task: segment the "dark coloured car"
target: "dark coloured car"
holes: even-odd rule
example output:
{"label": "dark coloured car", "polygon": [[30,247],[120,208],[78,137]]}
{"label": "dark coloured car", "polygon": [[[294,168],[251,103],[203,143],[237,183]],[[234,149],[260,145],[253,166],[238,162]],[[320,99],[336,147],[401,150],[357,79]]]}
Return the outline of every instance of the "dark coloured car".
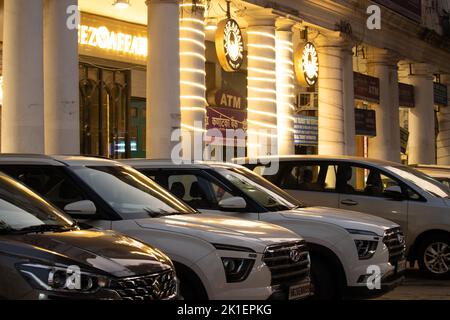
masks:
{"label": "dark coloured car", "polygon": [[4,174],[0,174],[0,299],[105,299],[150,300],[173,299],[178,296],[178,286],[172,263],[162,252],[138,241],[120,234],[110,231],[82,230],[74,221],[21,184]]}

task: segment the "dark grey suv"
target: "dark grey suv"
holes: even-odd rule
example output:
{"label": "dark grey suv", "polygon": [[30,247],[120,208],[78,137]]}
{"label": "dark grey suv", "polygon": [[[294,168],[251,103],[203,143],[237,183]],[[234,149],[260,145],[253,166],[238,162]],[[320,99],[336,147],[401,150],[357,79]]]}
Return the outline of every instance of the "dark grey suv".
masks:
{"label": "dark grey suv", "polygon": [[133,239],[111,231],[81,230],[73,220],[45,201],[21,184],[4,174],[0,174],[0,298],[5,299],[111,299],[146,300],[175,299],[178,293],[178,286],[172,263],[162,252]]}

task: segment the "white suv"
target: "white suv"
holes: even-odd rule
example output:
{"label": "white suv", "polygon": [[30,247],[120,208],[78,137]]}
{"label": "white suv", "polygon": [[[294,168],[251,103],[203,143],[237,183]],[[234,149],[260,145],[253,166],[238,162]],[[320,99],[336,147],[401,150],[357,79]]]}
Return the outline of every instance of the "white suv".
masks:
{"label": "white suv", "polygon": [[243,167],[230,164],[214,163],[202,163],[175,165],[171,161],[149,160],[126,160],[124,162],[134,167],[166,188],[189,205],[206,213],[222,214],[254,221],[265,221],[285,227],[303,236],[307,241],[312,261],[311,271],[317,297],[326,299],[344,296],[350,293],[380,293],[384,290],[368,290],[374,289],[371,276],[377,271],[381,279],[382,289],[393,287],[402,280],[405,267],[403,236],[398,225],[385,219],[349,211],[315,207],[306,207],[269,182]]}
{"label": "white suv", "polygon": [[158,247],[173,260],[180,283],[181,294],[187,299],[249,299],[296,299],[310,296],[309,257],[304,240],[294,233],[284,228],[266,223],[252,222],[221,216],[201,215],[152,181],[132,168],[112,161],[94,158],[58,156],[1,155],[0,160],[0,169],[33,189],[47,200],[85,223],[99,228],[116,230]]}
{"label": "white suv", "polygon": [[[336,208],[349,209],[378,216],[398,223],[401,227],[405,234],[407,244],[408,260],[413,263],[418,260],[420,269],[428,277],[441,279],[450,277],[450,189],[446,186],[412,168],[395,163],[385,161],[353,157],[307,156],[287,156],[285,157],[262,158],[257,161],[247,159],[248,167],[256,171],[285,190],[294,197],[311,205],[321,205]],[[266,168],[276,164],[269,161],[275,161],[280,170],[275,174],[267,175]]]}

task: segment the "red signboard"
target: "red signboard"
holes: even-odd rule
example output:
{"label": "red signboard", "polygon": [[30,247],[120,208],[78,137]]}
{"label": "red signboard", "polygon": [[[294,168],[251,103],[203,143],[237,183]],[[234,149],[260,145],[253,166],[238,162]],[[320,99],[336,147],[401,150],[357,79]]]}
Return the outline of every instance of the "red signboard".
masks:
{"label": "red signboard", "polygon": [[363,100],[369,102],[380,103],[380,84],[379,79],[363,74],[355,72],[354,75],[354,93],[355,99]]}
{"label": "red signboard", "polygon": [[404,16],[410,19],[420,23],[422,14],[422,5],[421,0],[374,0],[374,2],[378,3]]}
{"label": "red signboard", "polygon": [[415,107],[415,101],[414,86],[402,83],[399,83],[399,103],[400,107],[406,107],[411,108]]}

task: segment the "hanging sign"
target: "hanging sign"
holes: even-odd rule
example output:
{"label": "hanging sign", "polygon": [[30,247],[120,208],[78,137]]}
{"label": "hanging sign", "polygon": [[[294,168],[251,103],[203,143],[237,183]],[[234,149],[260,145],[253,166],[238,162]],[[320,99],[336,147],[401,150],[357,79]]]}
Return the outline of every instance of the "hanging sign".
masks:
{"label": "hanging sign", "polygon": [[400,107],[404,107],[413,108],[415,107],[415,93],[414,86],[402,83],[399,83],[399,103]]}
{"label": "hanging sign", "polygon": [[318,146],[318,117],[306,116],[299,115],[294,117],[294,139],[295,145],[308,146]]}
{"label": "hanging sign", "polygon": [[316,48],[313,43],[309,42],[305,44],[300,44],[295,53],[294,61],[296,74],[298,82],[303,86],[307,86],[311,87],[315,85],[318,81],[319,69],[319,64],[318,53]]}
{"label": "hanging sign", "polygon": [[380,103],[380,82],[378,78],[373,77],[360,73],[354,72],[354,95],[355,99],[363,100],[369,102]]}
{"label": "hanging sign", "polygon": [[376,126],[376,114],[375,110],[359,109],[355,109],[355,125],[356,135],[361,136],[375,137],[377,135]]}
{"label": "hanging sign", "polygon": [[408,143],[409,137],[409,131],[406,129],[402,127],[400,129],[400,135],[401,149],[401,153],[406,154],[407,150]]}
{"label": "hanging sign", "polygon": [[434,83],[434,103],[437,105],[443,106],[447,106],[448,102],[448,99],[447,86],[443,84],[438,83]]}
{"label": "hanging sign", "polygon": [[223,69],[228,72],[236,72],[241,68],[244,60],[244,45],[242,32],[237,22],[232,19],[226,19],[219,22],[217,29],[215,40],[216,49],[219,61]]}

